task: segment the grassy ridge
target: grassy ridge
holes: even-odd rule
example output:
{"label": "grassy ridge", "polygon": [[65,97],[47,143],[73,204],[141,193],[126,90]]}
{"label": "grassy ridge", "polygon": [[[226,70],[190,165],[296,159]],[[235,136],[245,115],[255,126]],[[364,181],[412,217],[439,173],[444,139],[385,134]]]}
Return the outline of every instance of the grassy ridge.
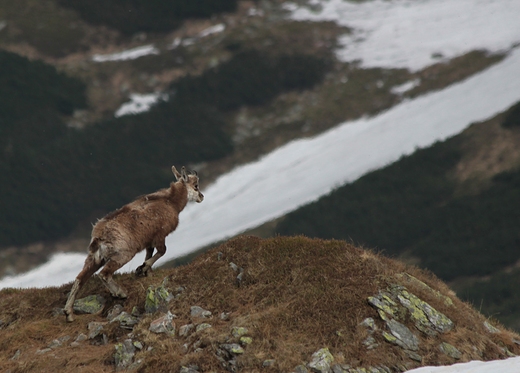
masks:
{"label": "grassy ridge", "polygon": [[[520,171],[518,167],[497,173],[485,180],[469,179],[461,183],[457,177],[457,166],[465,156],[465,151],[477,152],[467,134],[463,133],[446,141],[418,151],[385,168],[375,171],[288,215],[277,224],[276,234],[304,234],[312,237],[344,239],[382,250],[388,255],[405,257],[432,271],[445,280],[454,281],[454,285],[461,297],[472,302],[485,313],[496,317],[511,327],[519,328],[520,322],[520,302],[514,291],[518,271],[504,272],[520,259],[520,254],[518,250],[520,217]],[[497,127],[508,133],[510,138],[517,137],[518,127],[511,125],[518,117],[518,103],[503,116]],[[476,282],[463,279],[477,276],[487,276],[485,280]],[[487,146],[494,140],[489,136]],[[493,153],[499,154],[496,148]]]}
{"label": "grassy ridge", "polygon": [[[2,289],[0,293],[0,371],[46,372],[55,371],[113,372],[116,368],[115,345],[129,338],[143,346],[135,351],[136,372],[179,372],[182,366],[198,365],[200,372],[223,371],[230,366],[240,371],[292,372],[299,365],[308,363],[317,350],[327,347],[334,358],[334,363],[344,364],[360,371],[377,371],[369,367],[387,366],[377,372],[399,372],[425,365],[444,365],[473,360],[491,360],[507,357],[506,352],[519,354],[520,348],[514,341],[520,337],[498,325],[500,332],[490,334],[484,325],[486,318],[456,297],[444,283],[430,273],[338,240],[327,241],[300,237],[278,237],[264,240],[249,236],[241,236],[226,242],[184,266],[166,270],[157,269],[144,278],[129,274],[116,275],[115,280],[129,292],[126,300],[112,298],[97,276],[91,278],[80,293],[80,297],[97,294],[106,299],[105,308],[97,314],[77,315],[75,323],[68,323],[59,311],[66,301],[71,284],[41,289]],[[387,326],[376,309],[369,305],[368,299],[397,286],[405,286],[407,290],[454,323],[455,327],[447,333],[426,334],[419,331],[410,313],[397,302],[392,319],[396,318],[420,341],[415,355],[411,357],[408,352],[385,339]],[[150,332],[150,323],[164,313],[145,313],[145,301],[150,294],[147,289],[153,290],[162,283],[174,298],[165,308],[175,314],[175,336]],[[116,322],[106,323],[108,314],[118,304],[125,312],[140,315],[132,331]],[[219,350],[224,343],[239,343],[240,334],[249,337],[251,343],[242,343],[243,353],[236,354],[233,365],[224,365],[230,358],[222,359]],[[104,322],[102,333],[106,336],[71,344],[80,333],[91,334],[87,327],[90,322]],[[443,353],[439,347],[440,342],[448,342],[462,353],[457,360]],[[191,315],[191,306],[199,306],[213,313],[209,319]],[[183,335],[179,333],[181,326],[193,324],[194,328]],[[372,317],[373,331],[361,322]],[[239,281],[231,263],[241,268]],[[366,342],[368,336],[373,338],[373,348],[367,348]],[[212,326],[203,330],[194,329],[204,323]],[[60,346],[54,342],[58,337],[64,341]],[[52,343],[52,350],[44,350]]]}

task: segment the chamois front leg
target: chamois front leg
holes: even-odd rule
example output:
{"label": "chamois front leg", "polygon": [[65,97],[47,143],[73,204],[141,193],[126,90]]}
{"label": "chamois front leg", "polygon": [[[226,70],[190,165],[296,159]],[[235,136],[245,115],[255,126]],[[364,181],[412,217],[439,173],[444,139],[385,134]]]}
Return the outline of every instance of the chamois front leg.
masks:
{"label": "chamois front leg", "polygon": [[146,247],[146,252],[145,261],[141,266],[137,267],[135,271],[135,275],[139,277],[147,276],[147,272],[143,272],[143,268],[144,269],[146,265],[145,262],[151,258],[153,253],[154,249],[153,247],[148,247],[147,249]]}
{"label": "chamois front leg", "polygon": [[[147,258],[141,266],[136,269],[136,273],[138,273],[142,276],[146,276],[148,272],[156,261],[165,254],[166,250],[166,246],[163,240],[163,243],[159,245],[156,246],[157,251],[153,257],[149,258],[148,257],[148,248],[147,251]],[[152,251],[153,253],[153,248]]]}

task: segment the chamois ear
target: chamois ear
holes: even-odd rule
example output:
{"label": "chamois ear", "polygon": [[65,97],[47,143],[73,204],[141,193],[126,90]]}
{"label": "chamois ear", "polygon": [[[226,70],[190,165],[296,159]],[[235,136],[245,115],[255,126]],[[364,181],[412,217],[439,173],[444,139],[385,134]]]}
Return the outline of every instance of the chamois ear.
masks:
{"label": "chamois ear", "polygon": [[188,176],[186,172],[186,168],[183,166],[181,169],[181,174],[183,181],[187,182],[188,180]]}
{"label": "chamois ear", "polygon": [[182,176],[181,173],[179,173],[175,167],[176,166],[172,166],[172,171],[177,181],[179,181],[180,180]]}

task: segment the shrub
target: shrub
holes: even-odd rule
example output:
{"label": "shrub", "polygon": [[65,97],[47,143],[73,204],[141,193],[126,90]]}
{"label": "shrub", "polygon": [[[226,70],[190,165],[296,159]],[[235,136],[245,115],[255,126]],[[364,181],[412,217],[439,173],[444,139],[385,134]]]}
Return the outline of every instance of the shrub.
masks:
{"label": "shrub", "polygon": [[503,127],[507,128],[511,128],[520,127],[520,102],[518,102],[509,110],[505,119],[502,124]]}
{"label": "shrub", "polygon": [[237,0],[92,0],[88,1],[78,0],[57,0],[61,6],[71,8],[78,12],[85,21],[97,25],[105,25],[116,29],[128,35],[138,32],[164,32],[177,28],[184,19],[191,18],[207,18],[216,13],[234,11],[237,5]]}
{"label": "shrub", "polygon": [[277,95],[285,91],[311,88],[322,80],[329,66],[328,62],[323,59],[305,55],[285,55],[273,57],[260,52],[251,50],[240,53],[228,62],[222,64],[198,77],[186,77],[174,83],[171,88],[176,94],[175,99],[188,104],[192,102],[201,102],[213,105],[222,110],[232,110],[244,105],[261,105],[266,103]]}

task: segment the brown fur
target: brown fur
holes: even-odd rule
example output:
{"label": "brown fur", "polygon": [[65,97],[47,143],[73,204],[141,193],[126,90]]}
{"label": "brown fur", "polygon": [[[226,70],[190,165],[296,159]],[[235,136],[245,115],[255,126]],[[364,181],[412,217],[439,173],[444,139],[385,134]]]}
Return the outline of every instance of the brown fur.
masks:
{"label": "brown fur", "polygon": [[[116,284],[112,278],[113,273],[131,260],[137,253],[146,249],[146,255],[144,263],[136,269],[136,274],[145,276],[152,266],[166,251],[165,239],[167,235],[174,231],[178,225],[179,220],[178,215],[185,207],[188,201],[202,202],[203,196],[198,189],[198,177],[196,173],[188,175],[183,166],[181,174],[172,166],[172,171],[177,179],[168,188],[140,197],[119,209],[108,214],[96,223],[92,231],[92,237],[87,258],[83,269],[77,276],[64,309],[68,321],[73,321],[73,303],[78,292],[87,280],[99,269],[104,266],[100,272],[99,277],[114,297],[127,298],[126,291]],[[154,248],[158,251],[152,256]]]}

